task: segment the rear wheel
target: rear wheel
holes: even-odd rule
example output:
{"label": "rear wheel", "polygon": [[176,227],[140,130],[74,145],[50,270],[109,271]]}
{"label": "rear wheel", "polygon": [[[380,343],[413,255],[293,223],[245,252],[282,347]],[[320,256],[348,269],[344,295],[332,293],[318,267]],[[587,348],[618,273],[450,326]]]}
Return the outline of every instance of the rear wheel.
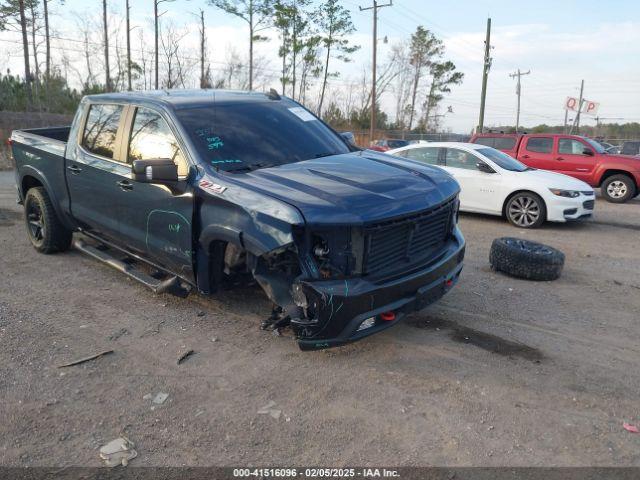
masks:
{"label": "rear wheel", "polygon": [[515,195],[508,200],[505,209],[506,216],[509,222],[515,226],[522,228],[536,228],[542,225],[546,218],[546,208],[544,202],[540,196],[532,192],[522,192]]}
{"label": "rear wheel", "polygon": [[613,175],[609,177],[602,183],[601,190],[603,197],[608,201],[614,203],[623,203],[636,196],[636,187],[633,181],[629,176],[622,174],[617,175]]}
{"label": "rear wheel", "polygon": [[36,187],[29,190],[26,195],[24,203],[25,207],[25,221],[30,242],[37,251],[46,254],[68,250],[71,244],[72,236],[72,232],[63,225],[58,218],[46,190],[42,187]]}

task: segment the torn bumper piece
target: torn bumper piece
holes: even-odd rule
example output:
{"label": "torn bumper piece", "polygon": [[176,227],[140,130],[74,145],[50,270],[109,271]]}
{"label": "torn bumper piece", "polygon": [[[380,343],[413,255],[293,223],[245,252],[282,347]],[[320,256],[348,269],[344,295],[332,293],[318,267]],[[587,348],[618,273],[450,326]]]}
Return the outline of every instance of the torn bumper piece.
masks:
{"label": "torn bumper piece", "polygon": [[462,270],[465,247],[465,240],[458,231],[448,244],[446,250],[430,264],[393,279],[377,282],[366,277],[350,279],[307,282],[302,283],[304,292],[310,304],[317,306],[318,316],[318,329],[307,336],[299,336],[298,341],[301,350],[312,350],[329,348],[356,341],[390,327],[399,322],[406,314],[420,310],[439,299],[455,285]]}

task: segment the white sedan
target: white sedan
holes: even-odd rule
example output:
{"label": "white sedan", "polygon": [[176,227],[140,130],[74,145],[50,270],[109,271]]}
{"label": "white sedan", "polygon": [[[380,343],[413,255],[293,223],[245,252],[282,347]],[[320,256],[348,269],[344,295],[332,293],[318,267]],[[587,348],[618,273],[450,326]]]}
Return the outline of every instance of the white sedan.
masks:
{"label": "white sedan", "polygon": [[391,150],[385,153],[424,163],[441,167],[454,177],[460,185],[460,210],[465,211],[504,216],[515,226],[523,228],[537,228],[546,220],[554,222],[564,222],[592,217],[595,201],[594,190],[587,184],[572,177],[548,171],[530,168],[502,152],[492,148],[478,144],[447,142],[434,142],[427,145],[416,144]]}

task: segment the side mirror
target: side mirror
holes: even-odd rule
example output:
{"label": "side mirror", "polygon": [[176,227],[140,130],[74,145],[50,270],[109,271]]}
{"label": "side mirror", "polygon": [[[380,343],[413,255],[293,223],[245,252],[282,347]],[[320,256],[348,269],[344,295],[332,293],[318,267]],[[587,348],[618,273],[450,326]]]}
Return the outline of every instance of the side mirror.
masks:
{"label": "side mirror", "polygon": [[480,171],[484,173],[492,174],[496,172],[487,164],[483,162],[479,162],[477,163],[476,164],[476,168]]}
{"label": "side mirror", "polygon": [[177,165],[170,159],[148,159],[146,160],[134,160],[132,166],[132,175],[134,181],[144,183],[174,183],[178,181],[178,172]]}
{"label": "side mirror", "polygon": [[589,148],[585,148],[582,153],[587,156],[594,156],[594,151]]}
{"label": "side mirror", "polygon": [[351,132],[341,132],[340,135],[347,143],[354,146],[356,145],[355,140],[354,134]]}

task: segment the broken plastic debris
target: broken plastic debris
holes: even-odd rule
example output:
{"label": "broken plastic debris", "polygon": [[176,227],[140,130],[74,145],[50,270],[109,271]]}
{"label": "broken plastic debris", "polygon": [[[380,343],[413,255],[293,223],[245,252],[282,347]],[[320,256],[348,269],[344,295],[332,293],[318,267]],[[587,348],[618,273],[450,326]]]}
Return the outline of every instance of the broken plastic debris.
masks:
{"label": "broken plastic debris", "polygon": [[266,405],[257,411],[258,414],[267,414],[269,415],[276,420],[280,418],[282,411],[279,409],[273,408],[276,406],[276,402],[272,401],[271,401]]}
{"label": "broken plastic debris", "polygon": [[628,431],[632,433],[640,433],[640,429],[637,426],[629,424],[625,422],[623,424],[623,428]]}
{"label": "broken plastic debris", "polygon": [[169,395],[168,393],[160,392],[153,398],[153,403],[157,405],[161,405],[165,402]]}
{"label": "broken plastic debris", "polygon": [[137,452],[133,448],[135,445],[129,440],[123,437],[119,437],[107,443],[107,444],[100,448],[99,455],[104,461],[106,466],[113,467],[120,465],[127,466],[129,461],[137,456]]}

